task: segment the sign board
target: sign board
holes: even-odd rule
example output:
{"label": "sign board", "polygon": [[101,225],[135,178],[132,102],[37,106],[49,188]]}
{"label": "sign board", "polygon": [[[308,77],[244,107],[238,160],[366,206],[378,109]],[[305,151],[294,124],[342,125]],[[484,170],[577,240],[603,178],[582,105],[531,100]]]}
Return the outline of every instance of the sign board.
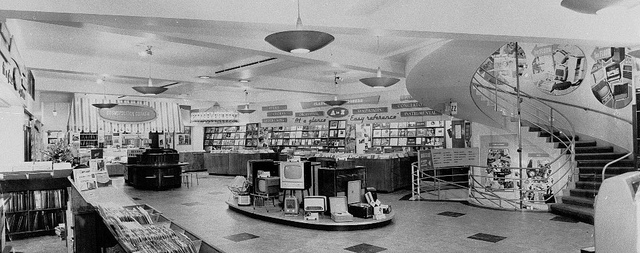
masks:
{"label": "sign board", "polygon": [[102,119],[118,122],[145,122],[154,120],[157,116],[156,111],[152,107],[140,105],[133,105],[121,104],[111,108],[104,108],[99,110],[99,114]]}
{"label": "sign board", "polygon": [[434,149],[430,150],[434,167],[444,167],[467,166],[479,166],[479,148],[451,148],[449,149]]}
{"label": "sign board", "polygon": [[420,150],[418,153],[418,166],[419,170],[434,170],[433,159],[431,151],[432,150]]}

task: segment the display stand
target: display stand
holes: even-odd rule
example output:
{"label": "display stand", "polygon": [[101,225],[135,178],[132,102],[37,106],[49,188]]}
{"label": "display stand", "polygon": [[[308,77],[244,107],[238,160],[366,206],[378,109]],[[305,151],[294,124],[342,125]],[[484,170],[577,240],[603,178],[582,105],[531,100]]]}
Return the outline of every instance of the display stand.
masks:
{"label": "display stand", "polygon": [[[437,199],[441,200],[441,191],[443,185],[451,185],[455,187],[464,189],[468,188],[468,170],[465,166],[471,166],[478,165],[478,148],[455,148],[451,149],[425,150],[418,151],[418,161],[412,164],[412,197],[408,200],[419,200],[424,198],[420,195],[426,187],[431,186],[431,190],[437,190]],[[428,185],[424,182],[432,182]],[[460,180],[466,178],[467,180]]]}

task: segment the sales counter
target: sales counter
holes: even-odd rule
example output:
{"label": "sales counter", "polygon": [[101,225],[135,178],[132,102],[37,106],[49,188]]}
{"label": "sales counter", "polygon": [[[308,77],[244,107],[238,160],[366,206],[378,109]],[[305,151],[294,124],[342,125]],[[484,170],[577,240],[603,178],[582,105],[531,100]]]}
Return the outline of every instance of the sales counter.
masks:
{"label": "sales counter", "polygon": [[179,162],[179,155],[176,150],[168,149],[148,149],[143,153],[137,156],[137,163],[133,164],[126,164],[127,170],[125,177],[125,182],[134,187],[140,189],[145,189],[162,190],[172,188],[177,188],[181,186],[181,179],[182,167],[187,165],[189,163]]}
{"label": "sales counter", "polygon": [[227,153],[204,153],[204,166],[207,170],[208,174],[217,175],[246,175],[247,171],[247,163],[249,160],[270,159],[276,161],[280,160],[282,158],[276,153],[248,153],[231,152]]}

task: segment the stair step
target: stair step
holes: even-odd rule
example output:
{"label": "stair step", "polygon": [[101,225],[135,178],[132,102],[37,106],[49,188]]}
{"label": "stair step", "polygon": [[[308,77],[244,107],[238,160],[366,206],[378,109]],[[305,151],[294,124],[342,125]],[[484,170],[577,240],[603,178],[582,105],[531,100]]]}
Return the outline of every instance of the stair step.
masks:
{"label": "stair step", "polygon": [[[547,142],[566,142],[571,141],[571,136],[557,136],[551,137],[549,136],[545,138],[547,138]],[[579,136],[575,136],[575,140],[573,141],[579,141]],[[543,137],[542,135],[541,137]]]}
{"label": "stair step", "polygon": [[598,190],[590,189],[571,189],[570,192],[570,196],[579,197],[585,198],[594,199],[597,194]]}
{"label": "stair step", "polygon": [[581,153],[583,154],[576,153],[575,156],[575,160],[579,161],[586,160],[602,160],[606,159],[613,160],[617,159],[625,155],[624,153]]}
{"label": "stair step", "polygon": [[[597,145],[596,141],[576,141],[575,143],[575,147],[594,147]],[[563,143],[556,143],[555,146],[557,148],[568,148],[567,146],[563,145]]]}
{"label": "stair step", "polygon": [[592,181],[578,181],[574,184],[576,184],[576,189],[582,189],[597,190],[601,187],[599,186],[603,183],[599,180],[594,180]]}
{"label": "stair step", "polygon": [[[607,168],[606,172],[607,174],[618,175],[623,174],[627,172],[631,172],[636,170],[632,167],[615,167],[611,166]],[[593,167],[588,167],[584,166],[586,167],[579,167],[579,174],[601,174],[602,172],[603,166]]]}
{"label": "stair step", "polygon": [[565,216],[570,217],[583,222],[590,224],[594,224],[594,214],[595,212],[593,208],[588,208],[588,207],[572,205],[563,203],[550,204],[550,212],[556,214]]}
{"label": "stair step", "polygon": [[612,146],[598,147],[600,146],[595,146],[593,147],[576,147],[575,150],[576,154],[589,153],[602,153],[613,152],[613,148]]}
{"label": "stair step", "polygon": [[[567,135],[561,133],[556,131],[556,132],[553,133],[554,136],[558,137],[563,140],[567,140],[570,139],[571,136]],[[546,131],[541,131],[543,132],[539,132],[538,135],[540,137],[551,137],[551,133],[550,133]],[[579,140],[579,136],[575,136],[575,141],[577,141]]]}
{"label": "stair step", "polygon": [[[593,181],[602,182],[601,175],[601,173],[597,173],[595,174],[579,174],[579,181]],[[619,175],[617,174],[605,174],[605,179]]]}
{"label": "stair step", "polygon": [[567,204],[579,206],[589,207],[590,208],[594,208],[594,199],[584,198],[577,197],[571,196],[563,196],[562,199],[562,203]]}
{"label": "stair step", "polygon": [[[596,160],[576,160],[577,162],[577,166],[581,168],[582,167],[603,167],[608,163],[612,161],[612,159],[600,159]],[[633,160],[628,159],[624,159],[624,160],[619,161],[609,166],[624,167],[631,167],[635,166]]]}

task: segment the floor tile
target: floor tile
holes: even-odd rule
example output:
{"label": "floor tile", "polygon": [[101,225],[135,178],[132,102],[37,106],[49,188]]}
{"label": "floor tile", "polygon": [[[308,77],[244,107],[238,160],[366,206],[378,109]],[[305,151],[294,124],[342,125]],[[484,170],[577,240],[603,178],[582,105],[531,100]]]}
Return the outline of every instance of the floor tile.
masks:
{"label": "floor tile", "polygon": [[549,220],[556,221],[566,222],[573,223],[578,223],[578,221],[569,217],[561,216],[557,216]]}
{"label": "floor tile", "polygon": [[203,203],[199,202],[190,202],[186,203],[182,203],[182,205],[186,206],[190,206],[203,205]]}
{"label": "floor tile", "polygon": [[346,248],[345,249],[345,250],[353,252],[362,253],[374,253],[384,251],[388,249],[384,248],[368,244],[364,243],[356,245]]}
{"label": "floor tile", "polygon": [[446,211],[447,212],[442,212],[437,214],[439,215],[451,217],[459,217],[464,215],[466,214],[462,213]]}
{"label": "floor tile", "polygon": [[500,236],[482,233],[478,233],[467,238],[478,240],[479,240],[496,243],[507,238],[507,237]]}
{"label": "floor tile", "polygon": [[225,238],[235,242],[239,242],[252,239],[259,238],[259,236],[247,233],[238,233],[240,234],[236,234],[224,237]]}

